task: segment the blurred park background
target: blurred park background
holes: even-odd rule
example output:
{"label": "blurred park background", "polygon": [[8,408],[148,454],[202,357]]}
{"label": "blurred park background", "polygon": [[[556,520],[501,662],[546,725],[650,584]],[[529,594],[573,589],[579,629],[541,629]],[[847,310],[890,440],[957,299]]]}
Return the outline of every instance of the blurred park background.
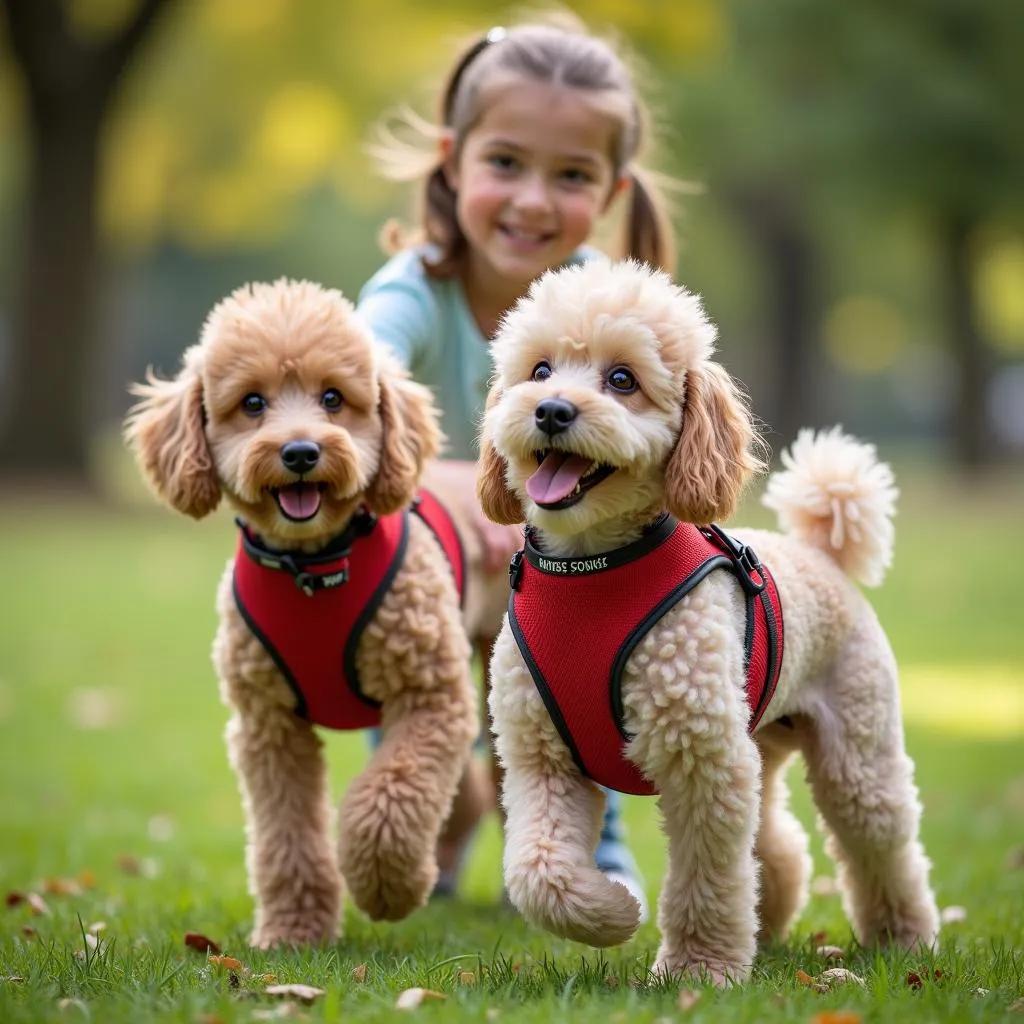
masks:
{"label": "blurred park background", "polygon": [[[599,31],[612,30],[637,53],[662,135],[656,165],[701,187],[677,201],[683,248],[677,277],[702,295],[721,330],[723,360],[748,387],[777,451],[801,425],[838,422],[877,441],[901,441],[956,468],[1019,465],[1024,449],[1024,4],[1003,0],[578,0],[568,5]],[[403,101],[432,114],[431,98],[458,41],[517,12],[478,0],[2,0],[0,24],[0,481],[102,482],[103,454],[127,404],[126,384],[152,363],[169,374],[214,302],[242,282],[286,275],[316,279],[353,295],[383,259],[375,238],[384,218],[408,212],[408,193],[380,181],[364,149],[371,121]]]}
{"label": "blurred park background", "polygon": [[[243,872],[241,810],[220,737],[225,720],[209,660],[215,585],[234,544],[229,511],[198,525],[154,507],[118,439],[129,384],[151,364],[169,376],[215,302],[247,280],[305,276],[353,294],[384,259],[375,239],[384,219],[409,213],[409,193],[380,181],[364,148],[372,121],[405,100],[426,114],[457,42],[516,14],[481,0],[0,0],[0,606],[0,885],[23,887],[50,876],[87,872],[97,888],[34,926],[55,940],[73,978],[82,920],[98,917],[161,948],[190,927],[223,928],[241,946],[250,909]],[[1024,869],[1024,603],[1017,578],[1024,548],[1024,2],[1013,0],[575,0],[567,6],[628,42],[643,65],[662,140],[654,164],[700,187],[678,198],[679,280],[700,293],[721,332],[721,359],[745,383],[777,453],[801,425],[844,424],[893,460],[901,490],[895,566],[883,589],[871,594],[901,663],[904,707],[925,808],[924,833],[940,903],[967,909],[947,950],[969,949],[990,966],[993,949],[1024,949],[1021,903]],[[652,803],[629,800],[626,815],[653,894],[664,860]],[[499,890],[497,825],[491,820],[470,866],[469,895],[493,902]],[[50,984],[26,942],[0,931],[0,960],[38,980],[17,1018]],[[1019,958],[994,972],[956,968],[965,993],[981,984],[1009,1003],[1020,978]],[[363,737],[331,737],[335,782],[345,782],[366,760]],[[836,898],[817,897],[800,928],[844,930]],[[440,949],[461,954],[459,932],[437,920]],[[416,934],[416,921],[373,931],[374,941]],[[766,524],[754,492],[739,518]],[[468,941],[491,949],[499,935],[485,929]],[[799,789],[796,807],[810,825],[809,798]]]}

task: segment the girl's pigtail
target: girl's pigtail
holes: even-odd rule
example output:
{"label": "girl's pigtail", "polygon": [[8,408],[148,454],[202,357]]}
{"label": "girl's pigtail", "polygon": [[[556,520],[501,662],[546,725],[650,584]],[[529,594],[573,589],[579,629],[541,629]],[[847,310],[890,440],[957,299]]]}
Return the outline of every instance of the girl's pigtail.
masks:
{"label": "girl's pigtail", "polygon": [[676,258],[674,232],[667,209],[667,204],[663,193],[649,173],[634,165],[629,168],[631,191],[629,211],[626,219],[624,251],[626,256],[635,258],[674,274]]}

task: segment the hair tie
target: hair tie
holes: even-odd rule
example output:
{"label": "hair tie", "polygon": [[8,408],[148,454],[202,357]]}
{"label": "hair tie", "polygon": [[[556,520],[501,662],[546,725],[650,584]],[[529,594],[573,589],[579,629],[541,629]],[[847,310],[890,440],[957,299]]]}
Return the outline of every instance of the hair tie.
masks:
{"label": "hair tie", "polygon": [[501,26],[494,26],[485,33],[466,53],[452,74],[443,104],[443,116],[445,125],[450,125],[455,101],[461,81],[467,69],[483,51],[491,45],[501,41],[507,36],[507,30]]}

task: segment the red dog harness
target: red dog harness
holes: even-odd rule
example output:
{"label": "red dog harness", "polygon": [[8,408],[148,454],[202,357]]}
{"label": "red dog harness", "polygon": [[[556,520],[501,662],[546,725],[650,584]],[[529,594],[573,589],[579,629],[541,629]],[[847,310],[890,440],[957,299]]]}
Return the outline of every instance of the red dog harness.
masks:
{"label": "red dog harness", "polygon": [[721,568],[734,573],[746,596],[745,653],[750,732],[758,725],[773,695],[782,664],[784,618],[774,578],[752,550],[713,525],[702,529],[664,514],[637,542],[603,555],[572,559],[547,557],[534,547],[530,534],[510,565],[511,593],[508,610],[512,632],[553,721],[581,772],[605,787],[626,793],[652,795],[655,787],[624,754],[624,744],[632,738],[624,728],[621,688],[623,667],[634,649],[660,618],[711,572]]}
{"label": "red dog harness", "polygon": [[[296,713],[320,726],[347,731],[376,726],[381,722],[380,703],[362,694],[354,658],[363,630],[374,615],[404,560],[408,537],[408,509],[379,518],[365,511],[357,513],[344,532],[323,550],[311,555],[266,549],[242,524],[234,566],[233,583],[235,602],[242,617],[270,655],[296,696]],[[430,492],[420,491],[411,509],[433,530],[451,565],[460,600],[464,592],[465,556],[454,524],[446,510]]]}

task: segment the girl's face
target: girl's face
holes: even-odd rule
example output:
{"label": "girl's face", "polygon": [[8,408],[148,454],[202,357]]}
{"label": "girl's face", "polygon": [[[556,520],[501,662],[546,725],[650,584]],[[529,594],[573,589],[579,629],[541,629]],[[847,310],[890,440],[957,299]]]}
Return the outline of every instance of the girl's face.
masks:
{"label": "girl's face", "polygon": [[619,187],[612,161],[616,124],[609,115],[600,111],[578,90],[518,79],[492,96],[477,124],[467,133],[458,159],[447,162],[448,181],[457,195],[457,218],[470,246],[470,269],[473,280],[490,282],[494,290],[525,291],[531,281],[547,269],[562,263],[590,236],[597,218],[605,211]]}

